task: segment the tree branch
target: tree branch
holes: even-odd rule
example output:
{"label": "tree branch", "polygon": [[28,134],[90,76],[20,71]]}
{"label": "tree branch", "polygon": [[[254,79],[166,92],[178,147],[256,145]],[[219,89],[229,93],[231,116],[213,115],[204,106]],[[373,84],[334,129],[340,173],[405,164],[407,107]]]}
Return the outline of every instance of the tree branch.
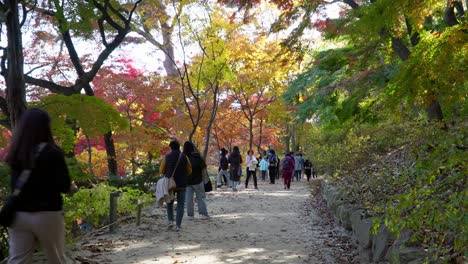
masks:
{"label": "tree branch", "polygon": [[55,93],[66,95],[70,95],[79,93],[81,89],[81,87],[75,85],[70,87],[62,86],[57,84],[53,82],[35,78],[30,76],[25,75],[25,79],[26,83],[49,89],[51,91]]}

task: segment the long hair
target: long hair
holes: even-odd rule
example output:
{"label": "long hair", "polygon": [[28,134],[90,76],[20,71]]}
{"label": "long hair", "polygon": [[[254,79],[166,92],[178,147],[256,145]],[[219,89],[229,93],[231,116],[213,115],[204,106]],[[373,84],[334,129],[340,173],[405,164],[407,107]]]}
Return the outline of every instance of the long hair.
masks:
{"label": "long hair", "polygon": [[15,130],[14,128],[12,142],[8,154],[5,161],[13,168],[21,168],[29,166],[32,160],[34,149],[39,143],[43,142],[55,145],[52,135],[50,124],[51,120],[49,115],[45,110],[38,108],[31,108],[24,112]]}
{"label": "long hair", "polygon": [[187,155],[189,155],[194,152],[195,152],[195,148],[193,143],[189,141],[185,141],[187,142],[184,142],[183,149],[183,153]]}
{"label": "long hair", "polygon": [[240,154],[239,147],[238,146],[234,146],[233,149],[232,154],[237,153],[235,154]]}

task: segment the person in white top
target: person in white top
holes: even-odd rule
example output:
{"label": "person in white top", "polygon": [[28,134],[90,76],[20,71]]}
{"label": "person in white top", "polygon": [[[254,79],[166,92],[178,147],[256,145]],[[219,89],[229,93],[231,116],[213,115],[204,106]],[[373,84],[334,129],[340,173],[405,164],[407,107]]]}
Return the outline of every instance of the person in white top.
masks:
{"label": "person in white top", "polygon": [[253,176],[254,184],[254,188],[258,190],[256,172],[256,166],[258,163],[258,161],[254,155],[253,150],[249,150],[246,158],[247,170],[247,175],[245,184],[245,188],[248,188],[248,184],[249,182],[250,176]]}

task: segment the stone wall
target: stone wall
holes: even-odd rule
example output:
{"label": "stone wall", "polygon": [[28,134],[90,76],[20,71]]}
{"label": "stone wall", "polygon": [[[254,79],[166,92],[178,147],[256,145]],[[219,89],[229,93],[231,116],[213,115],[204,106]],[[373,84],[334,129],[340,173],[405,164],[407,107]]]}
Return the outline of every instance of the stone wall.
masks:
{"label": "stone wall", "polygon": [[352,235],[358,244],[359,252],[359,256],[361,263],[386,263],[417,264],[422,264],[428,255],[423,249],[413,245],[409,242],[411,237],[411,232],[405,231],[401,233],[399,237],[389,231],[383,223],[374,235],[372,232],[373,222],[373,218],[365,215],[365,211],[361,208],[345,203],[338,189],[325,180],[321,180],[321,192],[328,206],[334,215],[337,222],[347,230],[352,232]]}

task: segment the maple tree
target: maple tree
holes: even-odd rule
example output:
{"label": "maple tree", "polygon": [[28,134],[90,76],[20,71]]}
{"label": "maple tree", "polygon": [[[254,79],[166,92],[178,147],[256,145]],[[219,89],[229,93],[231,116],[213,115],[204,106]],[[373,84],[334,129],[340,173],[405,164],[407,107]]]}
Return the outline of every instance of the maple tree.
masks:
{"label": "maple tree", "polygon": [[[53,39],[59,39],[61,44],[53,60],[42,62],[36,58],[42,52],[35,52],[36,56],[27,56],[25,63],[33,69],[23,76],[27,84],[48,89],[52,93],[67,95],[78,94],[83,90],[87,96],[94,96],[94,92],[90,84],[105,61],[110,55],[124,40],[130,29],[133,13],[141,0],[120,3],[107,0],[102,1],[95,0],[84,3],[77,1],[60,2],[56,1],[44,1],[23,3],[23,24],[26,20],[26,14],[31,13],[31,22],[41,25],[31,30],[36,34],[35,47],[42,49],[51,46],[50,51],[55,51],[56,43]],[[75,42],[79,39],[93,40],[94,33],[100,34],[100,50],[94,60],[86,56],[80,58]],[[105,133],[106,150],[108,155],[109,174],[117,174],[117,164],[115,158],[115,149],[113,144],[112,131],[110,130]],[[18,94],[17,100],[25,100],[25,95]],[[5,62],[8,54],[4,52],[2,61]],[[21,32],[17,31],[14,36],[21,38]],[[4,113],[8,113],[9,109],[1,107]],[[6,74],[5,67],[2,65],[2,74]],[[50,21],[53,24],[45,24]],[[56,35],[50,34],[55,31]]]}
{"label": "maple tree", "polygon": [[280,92],[285,88],[285,81],[291,69],[290,64],[287,57],[283,57],[278,47],[277,43],[271,43],[264,37],[259,37],[252,43],[244,36],[237,36],[236,41],[232,43],[232,54],[235,54],[232,59],[233,71],[236,75],[236,80],[232,82],[230,90],[232,94],[234,104],[238,104],[241,111],[248,123],[249,143],[249,148],[252,149],[254,142],[254,124],[259,116],[265,111],[269,104],[275,101]]}
{"label": "maple tree", "polygon": [[102,70],[93,83],[95,87],[96,96],[103,98],[115,107],[127,121],[129,125],[127,131],[120,131],[116,135],[119,156],[122,160],[124,164],[130,164],[132,177],[136,175],[137,169],[145,163],[151,163],[152,159],[162,147],[161,139],[168,136],[169,125],[163,122],[161,116],[164,109],[159,94],[163,94],[164,88],[158,79],[146,77],[142,72],[134,67],[131,60],[125,59],[121,59],[117,61],[122,64],[122,69],[113,64],[113,68],[107,67]]}

